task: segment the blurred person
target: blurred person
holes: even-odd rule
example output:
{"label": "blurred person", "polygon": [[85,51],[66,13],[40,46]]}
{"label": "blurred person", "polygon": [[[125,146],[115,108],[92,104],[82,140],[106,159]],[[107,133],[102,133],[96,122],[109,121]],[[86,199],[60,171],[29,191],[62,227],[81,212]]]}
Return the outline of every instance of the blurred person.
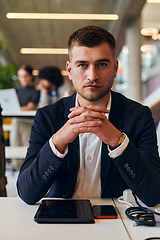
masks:
{"label": "blurred person", "polygon": [[6,166],[5,151],[5,141],[2,125],[3,121],[1,113],[2,111],[1,104],[0,107],[0,197],[6,197],[7,195],[6,189],[7,179],[5,175]]}
{"label": "blurred person", "polygon": [[19,100],[20,106],[22,111],[32,110],[36,110],[37,109],[37,105],[39,101],[40,93],[36,88],[35,90],[34,82],[35,78],[32,73],[33,72],[33,68],[31,66],[27,65],[22,65],[19,69],[17,73],[19,82],[20,82],[20,86],[16,88],[16,92]]}
{"label": "blurred person", "polygon": [[40,90],[41,88],[40,98],[38,106],[38,108],[51,104],[55,103],[56,101],[65,96],[68,96],[70,91],[70,88],[68,84],[64,84],[64,80],[60,70],[58,67],[51,66],[47,66],[39,70],[39,74],[38,76],[40,80],[39,84]]}
{"label": "blurred person", "polygon": [[51,105],[38,109],[35,118],[31,131],[30,144],[26,156],[25,161],[20,170],[17,182],[18,195],[28,204],[33,204],[45,196],[60,198],[117,198],[123,195],[123,191],[130,188],[138,197],[143,202],[149,206],[154,206],[160,203],[160,161],[158,152],[155,125],[151,112],[149,108],[124,96],[120,93],[111,90],[118,70],[118,59],[115,58],[115,52],[116,44],[114,36],[105,29],[97,26],[86,26],[76,31],[69,37],[68,44],[69,60],[66,64],[68,75],[76,90],[74,94],[68,97],[63,98]]}
{"label": "blurred person", "polygon": [[[39,101],[40,95],[40,91],[36,89],[35,90],[34,82],[35,78],[32,73],[33,72],[33,68],[29,65],[22,65],[19,69],[17,73],[18,79],[21,85],[16,88],[16,92],[19,100],[20,106],[22,111],[27,111],[36,110]],[[27,118],[13,118],[12,121],[12,130],[10,134],[10,145],[13,146],[28,146],[29,142],[30,133],[31,127],[33,123],[33,119],[29,118],[25,117]],[[13,165],[13,169],[18,170],[22,164],[23,160],[14,160],[12,161]]]}

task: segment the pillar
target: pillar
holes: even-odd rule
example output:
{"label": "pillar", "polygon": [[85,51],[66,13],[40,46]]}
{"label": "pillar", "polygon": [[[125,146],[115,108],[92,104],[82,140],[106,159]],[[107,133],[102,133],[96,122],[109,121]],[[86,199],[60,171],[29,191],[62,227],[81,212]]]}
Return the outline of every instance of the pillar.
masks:
{"label": "pillar", "polygon": [[141,32],[140,34],[141,28],[141,21],[140,16],[136,18],[136,19],[128,21],[126,32],[126,44],[128,47],[129,52],[128,53],[128,75],[127,79],[128,83],[127,96],[128,97],[136,101],[141,102],[142,98],[142,93],[141,74],[141,53],[140,49],[141,45]]}

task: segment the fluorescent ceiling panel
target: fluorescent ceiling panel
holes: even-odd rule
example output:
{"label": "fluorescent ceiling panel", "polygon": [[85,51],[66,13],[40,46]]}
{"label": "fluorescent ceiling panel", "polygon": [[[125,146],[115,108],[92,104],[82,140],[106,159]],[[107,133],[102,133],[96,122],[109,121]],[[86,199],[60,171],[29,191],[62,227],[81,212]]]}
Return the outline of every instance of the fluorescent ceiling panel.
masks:
{"label": "fluorescent ceiling panel", "polygon": [[116,20],[118,19],[118,15],[116,14],[77,14],[59,13],[7,13],[6,16],[9,19],[60,19],[77,20]]}
{"label": "fluorescent ceiling panel", "polygon": [[68,54],[68,49],[66,48],[21,48],[20,51],[22,54]]}

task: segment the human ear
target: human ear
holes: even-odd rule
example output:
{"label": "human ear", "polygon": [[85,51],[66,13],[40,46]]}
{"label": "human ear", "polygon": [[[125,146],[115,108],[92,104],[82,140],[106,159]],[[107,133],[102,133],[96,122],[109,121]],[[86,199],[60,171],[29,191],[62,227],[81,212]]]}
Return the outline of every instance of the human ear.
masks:
{"label": "human ear", "polygon": [[72,62],[68,61],[66,63],[66,68],[68,75],[69,79],[72,80],[71,73],[71,63]]}
{"label": "human ear", "polygon": [[118,59],[116,59],[114,63],[114,66],[115,72],[114,79],[117,75],[118,67],[119,63],[118,65]]}

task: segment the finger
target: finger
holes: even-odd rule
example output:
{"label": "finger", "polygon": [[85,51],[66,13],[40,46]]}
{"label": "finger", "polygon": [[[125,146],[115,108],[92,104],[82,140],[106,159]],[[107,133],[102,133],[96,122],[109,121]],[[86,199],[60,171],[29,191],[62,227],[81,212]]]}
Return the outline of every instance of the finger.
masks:
{"label": "finger", "polygon": [[71,112],[68,116],[68,118],[72,118],[72,117],[80,115],[84,112],[88,110],[89,109],[85,107],[81,107],[80,106],[76,107],[70,109]]}
{"label": "finger", "polygon": [[94,111],[102,112],[107,113],[109,113],[111,111],[106,108],[99,106],[90,105],[87,107],[83,107],[79,106],[71,108],[70,109],[71,112],[78,109],[82,109],[82,111],[84,111],[88,108],[93,110]]}
{"label": "finger", "polygon": [[97,126],[99,129],[99,125],[95,126],[90,127],[92,126],[89,127],[85,126],[87,127],[82,127],[72,128],[72,132],[76,134],[87,133],[89,132],[94,133],[97,131]]}
{"label": "finger", "polygon": [[68,118],[74,118],[75,116],[86,115],[90,116],[94,118],[104,119],[106,118],[105,114],[109,112],[109,110],[102,107],[95,108],[93,107],[94,108],[90,107],[91,108],[85,107],[74,107],[76,108],[72,108],[71,111],[71,112],[68,116]]}
{"label": "finger", "polygon": [[[81,123],[89,121],[94,121],[95,119],[93,117],[84,115],[80,115],[82,116],[74,117],[69,119],[68,122],[71,124]],[[97,120],[99,120],[98,118]]]}
{"label": "finger", "polygon": [[87,116],[97,119],[105,120],[107,118],[105,114],[102,112],[97,112],[92,110],[88,110],[83,113],[81,115],[85,117],[86,116]]}
{"label": "finger", "polygon": [[107,109],[107,108],[99,106],[90,105],[86,108],[92,109],[94,111],[106,113],[109,113],[111,111]]}
{"label": "finger", "polygon": [[106,120],[108,118],[103,114],[105,113],[101,113],[93,112],[93,111],[88,113],[88,111],[87,111],[83,113],[79,116],[74,116],[74,117],[69,119],[68,121],[70,124],[81,123],[85,122],[90,121]]}
{"label": "finger", "polygon": [[102,121],[100,120],[95,120],[93,121],[89,121],[78,123],[71,124],[72,126],[72,130],[75,129],[80,129],[85,128],[85,129],[93,127],[97,127],[102,125]]}

